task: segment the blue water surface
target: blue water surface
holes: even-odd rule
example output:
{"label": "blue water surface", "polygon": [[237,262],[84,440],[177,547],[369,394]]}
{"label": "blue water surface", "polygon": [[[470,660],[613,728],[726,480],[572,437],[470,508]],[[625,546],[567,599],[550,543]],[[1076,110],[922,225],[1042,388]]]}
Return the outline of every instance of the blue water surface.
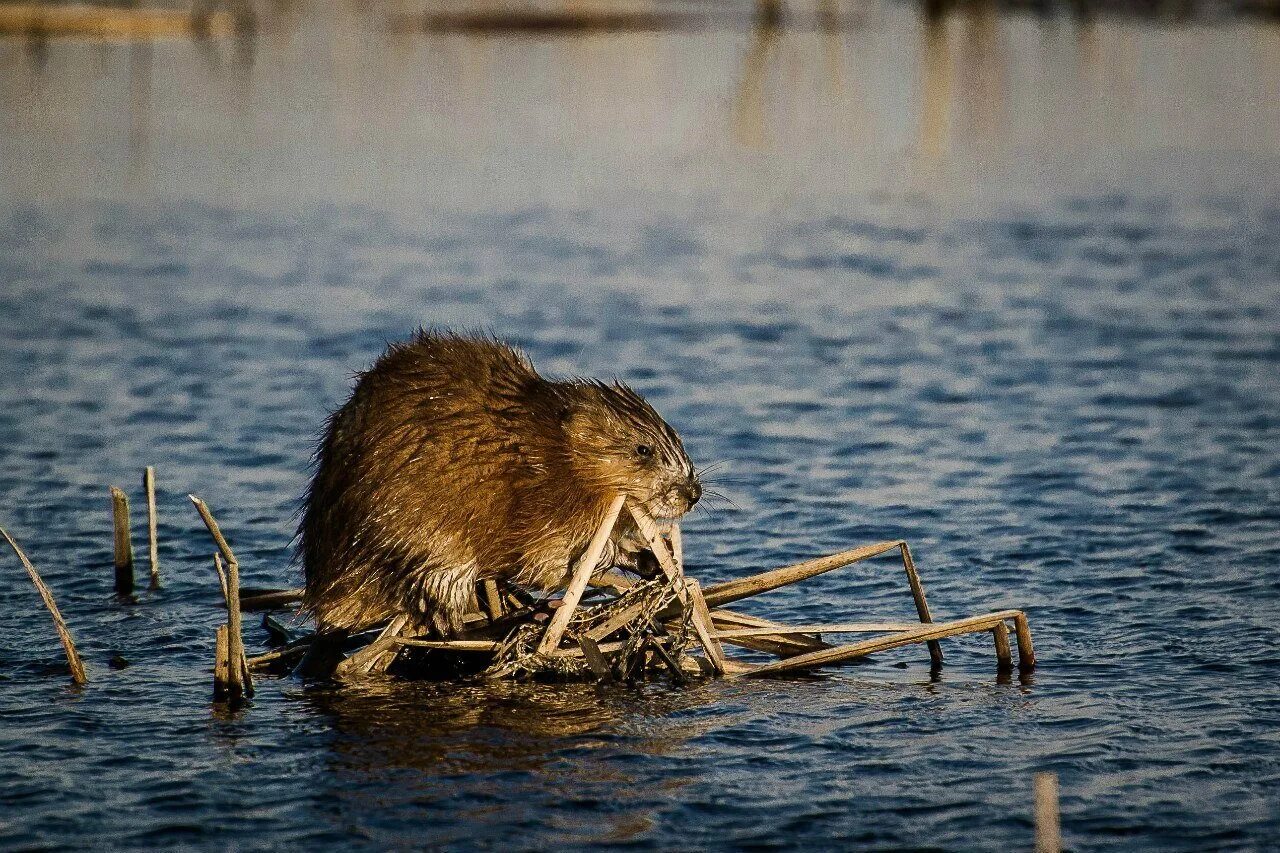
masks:
{"label": "blue water surface", "polygon": [[[717,169],[681,158],[696,121],[636,146],[634,171],[604,174],[571,143],[539,137],[532,114],[470,112],[501,152],[423,148],[423,170],[487,188],[475,197],[413,186],[384,204],[335,181],[275,196],[223,192],[224,171],[244,157],[245,183],[305,164],[285,102],[305,117],[324,86],[270,89],[289,75],[274,64],[293,42],[262,40],[236,116],[256,127],[241,148],[209,149],[210,171],[169,169],[201,144],[186,135],[206,95],[163,82],[206,61],[211,88],[228,85],[226,58],[157,47],[151,123],[166,126],[133,185],[111,157],[137,151],[123,130],[101,155],[67,154],[64,163],[103,172],[85,185],[47,173],[57,192],[13,179],[0,211],[0,522],[22,543],[53,589],[87,661],[89,684],[73,688],[46,613],[16,560],[0,555],[0,848],[464,848],[1028,850],[1034,773],[1059,774],[1064,837],[1071,850],[1257,850],[1271,848],[1280,826],[1280,600],[1275,570],[1280,551],[1280,207],[1274,157],[1223,142],[1224,170],[1146,146],[1142,168],[1110,169],[1131,139],[1119,130],[1102,178],[1056,182],[1023,154],[935,193],[886,178],[879,188],[823,180],[822,156],[748,153]],[[247,586],[298,585],[290,544],[314,438],[361,368],[419,324],[488,329],[524,347],[545,374],[617,376],[646,393],[729,500],[709,500],[685,524],[689,568],[704,584],[874,541],[909,541],[938,619],[1015,607],[1028,612],[1041,664],[1031,676],[998,678],[989,636],[949,639],[940,673],[917,646],[814,676],[642,687],[382,682],[340,689],[261,677],[253,702],[234,712],[210,702],[214,628],[223,619],[209,540],[185,495],[208,499],[240,557]],[[802,623],[915,616],[900,565],[885,556],[743,604],[751,612]],[[83,117],[127,100],[119,91],[58,101],[59,80],[117,80],[117,49],[54,45],[41,61],[5,47],[49,109],[0,133],[11,150],[59,141],[64,114]],[[108,485],[129,491],[141,555],[141,468],[157,467],[162,588],[113,598]],[[340,126],[327,156],[372,180],[405,166],[395,127]],[[538,57],[632,49],[695,65],[690,37],[637,35],[626,40],[492,48],[548,75]],[[690,87],[674,114],[731,100]],[[1018,187],[994,202],[979,192],[996,171]],[[594,122],[567,82],[557,109]],[[749,51],[750,37],[729,34],[711,47]],[[263,649],[267,632],[247,621],[249,651]],[[1124,22],[1097,49],[1134,37]],[[1000,32],[1014,41],[1030,25],[1018,18]],[[583,131],[603,151],[617,140]]]}

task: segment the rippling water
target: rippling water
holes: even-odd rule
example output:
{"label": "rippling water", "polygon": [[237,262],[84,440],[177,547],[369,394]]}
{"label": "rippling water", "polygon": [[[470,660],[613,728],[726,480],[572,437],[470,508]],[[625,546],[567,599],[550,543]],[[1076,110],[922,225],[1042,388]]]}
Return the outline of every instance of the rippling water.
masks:
{"label": "rippling water", "polygon": [[[416,97],[418,109],[330,133],[329,120],[361,111],[359,92],[379,75],[322,70],[310,84],[290,60],[325,43],[312,17],[264,34],[250,63],[181,43],[153,46],[141,137],[136,129],[137,45],[50,44],[39,59],[1,42],[7,103],[46,112],[3,127],[5,180],[0,242],[0,516],[53,586],[91,671],[86,688],[71,688],[48,619],[15,560],[0,556],[0,845],[7,847],[503,846],[1028,848],[1032,772],[1060,774],[1064,831],[1072,849],[1266,849],[1280,827],[1278,540],[1280,486],[1280,201],[1275,170],[1273,30],[1233,25],[1199,34],[1238,51],[1201,55],[1182,29],[1107,20],[1069,38],[1063,22],[953,16],[938,31],[893,5],[838,39],[844,88],[881,131],[847,138],[803,80],[829,78],[821,37],[802,33],[657,34],[545,41],[361,35],[400,54],[378,103]],[[640,387],[682,433],[695,462],[715,463],[732,503],[695,514],[686,526],[690,569],[706,582],[890,537],[911,542],[937,617],[1015,606],[1029,611],[1042,665],[1031,678],[999,683],[988,638],[948,640],[946,668],[934,676],[920,647],[813,677],[646,689],[381,683],[343,691],[265,679],[250,706],[232,714],[209,703],[213,629],[220,620],[209,543],[184,495],[207,498],[241,556],[246,585],[294,585],[288,545],[314,434],[357,370],[418,323],[490,328],[525,347],[544,372],[616,375]],[[902,571],[885,558],[768,595],[749,607],[792,621],[911,615]],[[158,467],[163,588],[123,605],[111,597],[109,483],[132,492],[144,464]],[[1116,58],[1169,43],[1187,50],[1189,88],[1130,74],[1139,110],[1163,92],[1182,121],[1135,139],[1110,97]],[[1056,40],[1100,55],[1100,79],[1070,80],[1046,107],[997,99],[985,126],[978,108],[1025,77],[1062,70]],[[947,134],[914,136],[930,116],[930,39],[941,38],[950,70]],[[1082,151],[1028,154],[1027,127],[1070,126],[1084,114]],[[583,111],[572,62],[594,67],[609,110]],[[654,103],[674,69],[698,70],[667,112],[627,115]],[[429,89],[431,62],[489,84],[444,94]],[[753,73],[761,96],[794,112],[742,121]],[[506,108],[539,91],[546,115]],[[898,81],[913,81],[907,106],[892,106]],[[362,41],[332,55],[354,66]],[[882,56],[883,79],[855,70]],[[251,620],[246,638],[256,650],[266,634]],[[766,140],[792,128],[796,147]],[[895,60],[895,39],[920,50]],[[211,113],[180,104],[209,97]]]}

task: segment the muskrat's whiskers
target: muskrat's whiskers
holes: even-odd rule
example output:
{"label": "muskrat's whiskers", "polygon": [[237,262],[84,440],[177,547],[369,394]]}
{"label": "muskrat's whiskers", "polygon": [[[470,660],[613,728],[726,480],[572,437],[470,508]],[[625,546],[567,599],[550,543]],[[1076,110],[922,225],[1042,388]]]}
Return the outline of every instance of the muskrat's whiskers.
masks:
{"label": "muskrat's whiskers", "polygon": [[740,507],[726,494],[718,489],[712,489],[704,490],[704,495],[727,502],[736,509],[740,509]]}

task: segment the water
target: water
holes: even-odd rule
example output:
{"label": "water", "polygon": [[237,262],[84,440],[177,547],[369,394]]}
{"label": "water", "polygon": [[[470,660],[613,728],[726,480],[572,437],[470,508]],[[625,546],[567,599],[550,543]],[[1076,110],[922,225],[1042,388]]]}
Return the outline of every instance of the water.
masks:
{"label": "water", "polygon": [[[1280,216],[1276,29],[1252,21],[1037,18],[973,6],[931,22],[908,5],[852,7],[842,28],[609,34],[540,39],[389,32],[378,15],[330,20],[308,5],[279,7],[255,41],[0,44],[0,282],[0,516],[53,586],[91,672],[85,689],[71,687],[48,619],[15,560],[0,556],[0,847],[131,847],[699,847],[1028,848],[1032,773],[1060,774],[1064,831],[1071,849],[1267,849],[1280,826],[1276,544],[1280,482]],[[491,328],[525,347],[544,372],[616,375],[639,386],[680,431],[697,463],[716,463],[732,505],[714,505],[685,525],[691,571],[706,582],[890,537],[909,540],[939,618],[1011,606],[1029,611],[1042,665],[1031,678],[999,683],[988,639],[948,640],[946,668],[932,676],[922,647],[812,677],[663,688],[379,684],[341,691],[264,678],[251,705],[233,714],[209,702],[213,631],[220,620],[208,539],[184,494],[207,498],[242,558],[246,585],[296,584],[288,546],[314,435],[357,371],[418,323]],[[748,609],[803,622],[913,614],[902,573],[885,557],[752,602]],[[125,485],[140,506],[140,469],[158,467],[163,588],[123,605],[111,597],[109,484]],[[266,638],[249,620],[251,650]]]}

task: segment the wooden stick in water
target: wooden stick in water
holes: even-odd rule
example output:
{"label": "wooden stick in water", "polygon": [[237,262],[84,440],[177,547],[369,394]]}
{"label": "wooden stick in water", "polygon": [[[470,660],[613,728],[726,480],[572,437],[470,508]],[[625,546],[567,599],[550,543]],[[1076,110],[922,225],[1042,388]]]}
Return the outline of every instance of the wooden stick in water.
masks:
{"label": "wooden stick in water", "polygon": [[1028,619],[1024,613],[1020,612],[1014,619],[1015,630],[1018,644],[1019,668],[1028,672],[1034,669],[1036,665],[1036,659]]}
{"label": "wooden stick in water", "polygon": [[919,628],[919,623],[834,623],[792,626],[784,626],[780,625],[749,628],[734,628],[717,630],[714,634],[717,639],[724,640],[774,635],[789,636],[801,634],[844,633],[888,633],[912,631]]}
{"label": "wooden stick in water", "polygon": [[1035,849],[1036,853],[1060,853],[1062,846],[1059,801],[1059,784],[1057,775],[1049,772],[1036,773],[1034,780],[1034,803]]}
{"label": "wooden stick in water", "polygon": [[224,560],[229,564],[234,562],[239,564],[229,544],[220,530],[219,526],[205,502],[197,496],[189,494],[188,496],[197,510],[215,542]]}
{"label": "wooden stick in water", "polygon": [[708,659],[717,673],[722,675],[726,670],[726,660],[721,644],[714,634],[712,618],[703,596],[697,579],[690,578],[685,581],[686,589],[692,608],[691,621],[698,638],[706,653]]}
{"label": "wooden stick in water", "polygon": [[229,692],[232,702],[238,701],[244,695],[252,696],[253,688],[251,683],[246,683],[243,677],[246,668],[243,663],[245,656],[243,642],[241,613],[239,601],[239,579],[238,562],[229,559],[226,563],[228,627],[228,674]]}
{"label": "wooden stick in water", "polygon": [[901,539],[874,544],[776,569],[739,579],[709,586],[703,591],[705,599],[710,607],[715,607],[772,590],[879,555],[902,545]]}
{"label": "wooden stick in water", "polygon": [[219,579],[225,607],[230,611],[230,602],[229,587],[226,573],[222,561],[221,556],[215,552],[213,558],[215,569]]}
{"label": "wooden stick in water", "polygon": [[[773,633],[756,636],[731,638],[723,638],[724,642],[752,650],[765,652],[782,658],[791,657],[822,649],[831,648],[830,644],[808,634],[797,634],[789,635]],[[770,628],[785,630],[786,626],[769,620],[721,608],[712,611],[713,624],[718,629],[755,628]]]}
{"label": "wooden stick in water", "polygon": [[602,522],[574,570],[569,586],[564,595],[561,605],[555,612],[537,649],[539,654],[549,654],[558,648],[564,633],[591,576],[611,536],[625,500],[625,496],[619,495],[611,503]]}
{"label": "wooden stick in water", "polygon": [[112,486],[110,492],[112,500],[114,536],[114,587],[117,594],[123,596],[130,595],[134,589],[133,563],[134,559],[130,533],[129,505],[126,494],[119,488]]}
{"label": "wooden stick in water", "polygon": [[992,627],[992,632],[997,656],[998,668],[1001,672],[1006,672],[1012,669],[1012,659],[1009,632],[1007,626],[1003,621]]}
{"label": "wooden stick in water", "polygon": [[[910,553],[908,544],[904,541],[899,544],[904,566],[920,621],[924,623],[932,623],[932,619],[923,588]],[[943,655],[940,644],[935,641],[930,641],[928,645],[932,666],[939,667],[943,662]]]}
{"label": "wooden stick in water", "polygon": [[761,675],[799,671],[843,662],[871,654],[920,642],[991,629],[998,623],[1021,615],[1019,611],[1007,610],[946,622],[933,624],[908,632],[904,632],[847,645],[833,647],[771,663],[752,670],[749,675]]}
{"label": "wooden stick in water", "polygon": [[73,680],[76,684],[81,685],[87,682],[87,675],[69,630],[58,608],[51,592],[25,554],[8,532],[0,527],[0,534],[7,542],[27,572],[53,619],[55,628],[65,652]]}
{"label": "wooden stick in water", "polygon": [[229,693],[229,668],[228,635],[227,624],[222,624],[217,628],[215,638],[214,697],[215,701],[225,700]]}
{"label": "wooden stick in water", "polygon": [[150,589],[159,589],[158,528],[158,519],[155,486],[155,474],[153,466],[147,466],[144,471],[143,484],[146,495],[148,512],[149,549],[150,569]]}
{"label": "wooden stick in water", "polygon": [[334,677],[340,680],[356,677],[376,672],[384,672],[391,664],[400,645],[398,641],[401,635],[408,626],[410,618],[406,615],[401,615],[391,620],[375,640],[340,663],[334,671]]}

